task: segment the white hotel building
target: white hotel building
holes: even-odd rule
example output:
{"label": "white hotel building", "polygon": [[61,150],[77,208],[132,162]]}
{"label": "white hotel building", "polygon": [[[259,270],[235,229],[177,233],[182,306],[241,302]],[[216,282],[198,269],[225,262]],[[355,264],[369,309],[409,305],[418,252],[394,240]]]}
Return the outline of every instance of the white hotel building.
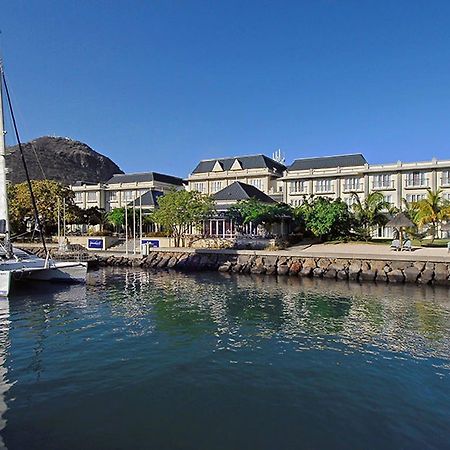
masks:
{"label": "white hotel building", "polygon": [[450,160],[442,161],[434,159],[422,162],[405,163],[400,161],[392,164],[368,164],[362,154],[351,154],[338,156],[298,159],[289,166],[282,179],[284,183],[283,193],[285,202],[294,206],[299,205],[305,195],[324,196],[335,198],[340,198],[348,204],[352,204],[352,192],[357,192],[360,198],[364,199],[370,192],[377,191],[382,193],[386,201],[399,208],[402,207],[403,199],[412,202],[425,198],[428,188],[433,190],[442,189],[445,197],[450,200]]}

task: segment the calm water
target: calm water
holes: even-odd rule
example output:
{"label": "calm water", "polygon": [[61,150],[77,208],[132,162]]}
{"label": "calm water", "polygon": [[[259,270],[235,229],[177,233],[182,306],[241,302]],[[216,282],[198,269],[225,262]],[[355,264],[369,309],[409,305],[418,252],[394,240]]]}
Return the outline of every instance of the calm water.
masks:
{"label": "calm water", "polygon": [[11,301],[0,300],[0,426],[3,442],[10,450],[19,449],[304,449],[327,448],[356,449],[399,449],[450,448],[450,299],[449,290],[398,286],[359,285],[319,280],[201,274],[190,275],[104,269],[91,274],[89,284],[64,290],[41,286],[38,290],[21,290]]}

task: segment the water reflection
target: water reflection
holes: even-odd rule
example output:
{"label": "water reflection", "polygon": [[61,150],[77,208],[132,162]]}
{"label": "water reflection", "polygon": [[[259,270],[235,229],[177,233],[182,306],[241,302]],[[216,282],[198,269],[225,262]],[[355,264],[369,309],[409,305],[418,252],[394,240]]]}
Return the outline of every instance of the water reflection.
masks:
{"label": "water reflection", "polygon": [[9,345],[9,300],[0,297],[0,449],[6,448],[1,436],[1,431],[6,427],[6,422],[4,415],[7,409],[7,405],[5,399],[5,395],[10,386],[7,377],[6,355]]}
{"label": "water reflection", "polygon": [[[440,288],[348,283],[291,277],[266,277],[208,273],[189,274],[107,268],[90,273],[87,286],[73,286],[63,290],[50,287],[20,291],[0,313],[0,366],[4,382],[0,397],[0,416],[8,403],[2,435],[9,449],[94,448],[129,448],[131,435],[136,448],[185,448],[189,449],[242,448],[299,448],[300,438],[305,448],[337,448],[372,448],[416,448],[433,438],[436,447],[446,441],[449,419],[450,300],[448,290]],[[346,432],[350,422],[354,433]]]}
{"label": "water reflection", "polygon": [[[193,337],[203,333],[208,333],[241,335],[241,329],[250,327],[258,336],[267,338],[277,336],[292,340],[298,337],[310,339],[309,346],[322,345],[317,336],[328,336],[330,341],[334,340],[359,351],[368,345],[395,352],[407,352],[416,357],[428,357],[448,358],[450,354],[450,293],[446,288],[423,286],[361,284],[291,277],[268,277],[221,274],[189,274],[113,269],[99,271],[93,275],[92,285],[96,290],[107,289],[107,298],[113,315],[127,316],[129,325],[136,325],[139,333],[149,333],[156,327],[160,332],[189,334]],[[140,319],[151,314],[152,321],[143,323]]]}

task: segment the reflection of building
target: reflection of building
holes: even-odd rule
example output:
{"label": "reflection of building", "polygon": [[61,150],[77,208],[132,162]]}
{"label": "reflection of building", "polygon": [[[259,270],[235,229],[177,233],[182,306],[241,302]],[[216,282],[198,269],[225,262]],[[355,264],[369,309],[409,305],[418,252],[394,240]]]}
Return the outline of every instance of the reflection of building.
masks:
{"label": "reflection of building", "polygon": [[279,180],[286,169],[284,165],[264,155],[260,154],[251,156],[238,156],[238,157],[204,160],[200,161],[188,178],[188,190],[195,190],[207,194],[215,194],[236,181],[240,182],[253,186],[267,195],[271,196],[275,201],[282,201],[282,184]]}
{"label": "reflection of building", "polygon": [[150,191],[160,192],[164,193],[174,189],[183,189],[183,180],[180,178],[155,172],[145,172],[147,173],[125,174],[117,174],[105,183],[93,184],[91,183],[79,182],[70,187],[75,193],[75,201],[76,205],[84,209],[92,207],[104,208],[107,212],[117,207],[123,207],[143,195]]}

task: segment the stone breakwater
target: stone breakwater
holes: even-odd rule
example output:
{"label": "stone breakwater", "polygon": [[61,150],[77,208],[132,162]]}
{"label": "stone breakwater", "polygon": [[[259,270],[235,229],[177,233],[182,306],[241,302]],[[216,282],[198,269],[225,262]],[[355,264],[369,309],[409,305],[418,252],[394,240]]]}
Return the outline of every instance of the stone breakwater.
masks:
{"label": "stone breakwater", "polygon": [[450,286],[450,263],[418,261],[400,261],[314,257],[283,256],[238,254],[214,252],[186,252],[152,251],[150,255],[142,258],[119,256],[97,256],[98,265],[107,266],[128,266],[157,269],[172,269],[188,271],[213,271],[248,274],[311,277],[362,282],[413,283],[424,285],[431,284]]}

